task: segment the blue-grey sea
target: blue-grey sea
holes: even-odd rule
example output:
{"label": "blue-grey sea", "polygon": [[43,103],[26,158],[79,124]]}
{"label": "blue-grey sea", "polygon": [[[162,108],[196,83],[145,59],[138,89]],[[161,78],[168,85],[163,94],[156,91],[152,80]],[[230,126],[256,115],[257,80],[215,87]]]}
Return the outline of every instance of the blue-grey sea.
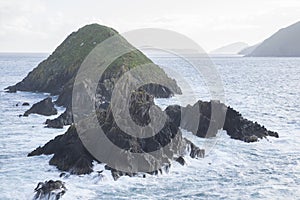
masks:
{"label": "blue-grey sea", "polygon": [[[280,137],[263,139],[256,143],[246,143],[228,138],[225,131],[220,131],[217,138],[208,140],[195,137],[190,133],[183,131],[183,135],[191,140],[199,146],[212,143],[209,147],[209,151],[205,158],[197,160],[187,158],[187,166],[182,166],[174,162],[169,172],[161,175],[142,178],[121,177],[118,181],[114,181],[108,172],[104,172],[105,177],[101,178],[95,172],[89,175],[73,176],[66,178],[59,178],[60,171],[47,163],[52,156],[27,157],[28,153],[56,136],[65,132],[67,128],[61,129],[52,129],[44,128],[44,123],[47,117],[33,114],[28,117],[17,117],[22,114],[30,107],[16,106],[17,103],[28,102],[32,104],[41,100],[50,94],[24,92],[10,93],[5,93],[4,88],[21,80],[40,62],[49,55],[43,54],[0,54],[0,200],[23,199],[32,199],[37,182],[51,179],[64,181],[68,190],[62,199],[155,199],[300,199],[300,58],[255,58],[233,57],[215,57],[211,59],[221,79],[224,90],[224,102],[242,113],[244,117],[262,124],[268,129],[279,132]],[[193,103],[195,99],[210,100],[210,93],[203,78],[191,68],[190,64],[181,58],[161,56],[152,56],[152,60],[166,70],[176,72],[187,84],[178,83],[183,91],[183,96],[178,95],[170,99],[157,99],[156,103],[162,107],[176,103],[184,104]],[[96,164],[95,168],[102,169],[102,165]],[[60,114],[65,108],[58,108]]]}

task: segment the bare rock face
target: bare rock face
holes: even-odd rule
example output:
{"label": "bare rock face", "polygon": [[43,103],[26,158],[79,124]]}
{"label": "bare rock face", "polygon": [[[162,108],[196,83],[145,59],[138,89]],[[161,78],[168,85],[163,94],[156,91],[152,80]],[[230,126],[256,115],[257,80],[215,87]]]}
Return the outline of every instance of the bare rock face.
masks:
{"label": "bare rock face", "polygon": [[218,131],[222,129],[226,131],[229,136],[233,139],[240,140],[246,142],[255,142],[268,136],[279,137],[278,133],[271,131],[267,130],[264,126],[259,125],[257,122],[253,122],[242,117],[242,115],[237,111],[230,107],[228,107],[224,104],[217,101],[203,102],[205,101],[199,101],[193,105],[194,106],[189,105],[185,107],[181,107],[177,105],[167,107],[166,111],[176,124],[182,128],[191,132],[195,135],[202,138],[215,137]]}
{"label": "bare rock face", "polygon": [[57,110],[54,106],[54,104],[51,97],[48,97],[43,100],[35,104],[28,110],[24,113],[24,116],[28,116],[30,114],[38,114],[48,116],[52,115],[56,115],[57,114]]}
{"label": "bare rock face", "polygon": [[61,198],[65,193],[67,189],[66,188],[63,182],[58,180],[54,181],[52,180],[47,181],[38,183],[37,187],[35,189],[35,194],[33,198],[35,200],[49,200],[53,199],[57,200]]}
{"label": "bare rock face", "polygon": [[[167,166],[170,165],[170,161],[174,156],[183,155],[187,149],[189,149],[191,157],[196,158],[204,157],[204,151],[197,147],[191,142],[181,136],[181,132],[178,125],[169,117],[167,117],[167,121],[159,133],[152,137],[146,138],[136,138],[122,131],[118,126],[112,113],[111,107],[104,111],[102,111],[97,114],[98,121],[109,140],[116,145],[125,151],[137,153],[143,153],[152,152],[162,148],[172,141],[172,145],[170,148],[166,149],[161,158],[161,162]],[[58,136],[43,146],[36,149],[27,155],[29,156],[46,155],[54,154],[49,163],[64,171],[68,171],[74,174],[86,174],[92,172],[93,162],[94,161],[100,162],[87,151],[79,137],[74,125],[72,125],[65,134]],[[142,126],[146,125],[150,122],[149,111],[150,107],[154,105],[153,96],[151,96],[144,91],[137,91],[132,94],[130,104],[130,113],[134,122]],[[116,170],[117,166],[109,166],[112,172],[112,175],[116,177],[118,176],[125,175],[133,176],[134,174],[127,173]],[[123,164],[130,161],[130,158],[124,158]]]}
{"label": "bare rock face", "polygon": [[86,150],[78,136],[75,126],[71,126],[65,134],[58,136],[51,140],[42,147],[39,147],[27,155],[30,156],[36,156],[44,154],[49,155],[53,154],[53,156],[50,160],[48,164],[56,166],[60,170],[64,171],[68,171],[73,174],[87,174],[92,172],[92,163],[94,159],[92,155]]}
{"label": "bare rock face", "polygon": [[67,125],[71,125],[73,122],[73,115],[71,109],[67,108],[60,116],[54,119],[47,119],[45,123],[46,124],[47,124],[46,128],[62,128]]}
{"label": "bare rock face", "polygon": [[242,115],[231,107],[228,107],[226,114],[225,122],[224,125],[223,129],[227,131],[227,133],[231,138],[241,140],[247,142],[255,142],[259,139],[266,138],[264,137],[270,136],[278,138],[279,137],[278,133],[271,131],[267,130],[264,126],[259,125],[257,122],[253,122],[242,117]]}

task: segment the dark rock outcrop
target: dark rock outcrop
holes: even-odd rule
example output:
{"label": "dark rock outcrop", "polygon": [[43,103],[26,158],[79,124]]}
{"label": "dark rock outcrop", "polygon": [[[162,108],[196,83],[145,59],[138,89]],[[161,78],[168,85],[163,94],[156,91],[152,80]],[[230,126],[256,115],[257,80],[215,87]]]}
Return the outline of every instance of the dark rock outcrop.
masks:
{"label": "dark rock outcrop", "polygon": [[48,116],[55,115],[57,114],[57,110],[54,106],[54,104],[51,97],[48,97],[43,100],[35,104],[28,110],[24,113],[24,116],[28,116],[30,114],[38,114]]}
{"label": "dark rock outcrop", "polygon": [[[175,122],[176,124],[180,123],[181,128],[188,130],[192,132],[196,135],[200,137],[212,137],[216,136],[218,130],[222,129],[227,131],[227,134],[231,136],[231,138],[241,140],[246,142],[255,141],[259,138],[263,138],[269,136],[278,137],[278,133],[272,131],[268,131],[265,127],[260,125],[256,122],[253,122],[242,117],[242,115],[237,111],[230,107],[228,107],[224,104],[217,101],[213,101],[207,102],[199,101],[192,106],[188,105],[188,106],[182,108],[179,106],[169,106],[166,110]],[[212,115],[212,107],[214,107],[214,111],[215,115]],[[194,120],[199,120],[199,124],[195,123]]]}
{"label": "dark rock outcrop", "polygon": [[254,142],[258,140],[258,138],[262,139],[268,136],[276,137],[277,138],[279,137],[278,133],[271,131],[267,130],[264,126],[259,125],[257,122],[253,122],[242,117],[242,115],[238,112],[230,107],[228,107],[226,114],[225,123],[223,129],[227,131],[227,134],[231,136],[230,137],[234,139],[238,139],[247,142]]}
{"label": "dark rock outcrop", "polygon": [[73,123],[73,116],[72,112],[68,107],[60,116],[54,119],[47,119],[45,123],[46,124],[47,124],[46,128],[63,128],[63,126],[70,125]]}
{"label": "dark rock outcrop", "polygon": [[27,102],[25,102],[21,105],[24,106],[29,106],[31,105]]}
{"label": "dark rock outcrop", "polygon": [[[184,153],[186,149],[189,149],[193,158],[204,157],[204,150],[201,150],[189,141],[181,137],[181,133],[178,124],[174,124],[173,120],[167,117],[167,121],[161,131],[154,136],[149,138],[136,138],[129,135],[121,130],[116,123],[111,109],[109,107],[108,110],[97,113],[98,121],[106,135],[113,143],[124,150],[136,153],[151,152],[160,149],[171,142],[173,140],[172,146],[163,153],[167,156],[161,158],[163,163],[169,166],[169,159],[176,155],[180,155]],[[98,161],[87,150],[80,139],[74,125],[72,125],[65,134],[57,136],[42,147],[39,147],[27,155],[29,156],[46,155],[54,154],[49,163],[56,166],[60,170],[68,171],[74,174],[84,174],[92,172],[93,161]],[[154,105],[153,97],[149,95],[144,91],[137,91],[131,96],[130,113],[133,121],[141,126],[146,125],[150,122],[149,111],[150,107]],[[114,178],[123,175],[133,176],[135,174],[115,170],[114,166],[109,166],[112,171]],[[127,158],[124,158],[124,162],[131,159]],[[87,125],[87,127],[92,128],[92,125]]]}
{"label": "dark rock outcrop", "polygon": [[191,158],[204,158],[205,154],[205,150],[203,149],[201,149],[191,142],[190,143],[190,154],[189,154]]}
{"label": "dark rock outcrop", "polygon": [[40,181],[35,189],[34,188],[35,194],[33,198],[35,200],[47,200],[54,199],[58,200],[59,199],[65,194],[67,189],[66,188],[63,182],[58,180],[54,181],[52,180],[48,180],[50,181],[41,182]]}
{"label": "dark rock outcrop", "polygon": [[226,111],[227,106],[223,104],[218,101],[214,101],[206,102],[200,100],[192,106],[189,105],[185,107],[181,108],[181,115],[181,122],[180,126],[184,129],[189,131],[199,137],[207,138],[216,136],[218,130],[222,129],[224,120],[225,119]]}
{"label": "dark rock outcrop", "polygon": [[[167,149],[165,153],[166,157],[161,156],[162,162],[169,166],[170,163],[168,158],[172,158],[180,163],[184,163],[180,157],[188,150],[190,158],[203,158],[205,153],[203,149],[201,149],[188,140],[182,137],[179,127],[187,130],[199,137],[215,137],[218,130],[224,129],[231,138],[241,140],[247,142],[254,142],[261,138],[269,136],[279,137],[277,133],[267,130],[258,124],[243,118],[240,113],[225,105],[217,101],[213,101],[207,102],[199,101],[192,106],[181,107],[177,105],[167,107],[165,111],[167,118],[165,124],[162,128],[155,136],[146,138],[137,138],[127,134],[120,129],[115,120],[116,119],[110,107],[106,110],[99,110],[97,113],[97,119],[107,138],[117,146],[125,151],[136,153],[143,153],[152,152],[162,148],[168,144],[173,140],[171,149]],[[43,146],[36,149],[27,155],[34,156],[44,154],[48,155],[54,154],[49,163],[56,166],[60,170],[68,171],[73,174],[86,174],[93,171],[93,161],[98,161],[87,150],[80,139],[74,125],[72,125],[65,134],[58,136]],[[149,115],[150,108],[154,106],[153,96],[151,96],[143,90],[138,90],[131,95],[129,112],[133,121],[140,126],[144,126],[150,123],[151,119]],[[134,176],[135,174],[116,170],[116,166],[107,166],[112,172],[112,176],[116,179],[123,175],[130,176]],[[84,126],[91,130],[94,125],[86,124]],[[130,158],[124,158],[123,164],[130,160]],[[126,119],[122,119],[121,123],[127,124]],[[158,174],[155,171],[149,174]]]}
{"label": "dark rock outcrop", "polygon": [[[146,138],[134,137],[124,132],[118,125],[116,121],[119,117],[114,115],[111,106],[106,110],[101,109],[97,111],[97,119],[107,138],[114,144],[125,151],[136,153],[149,153],[161,149],[172,142],[171,148],[165,149],[160,159],[166,166],[170,164],[170,158],[175,160],[182,156],[187,152],[191,158],[203,158],[205,152],[190,141],[182,137],[180,127],[189,131],[199,137],[215,137],[219,129],[224,129],[231,138],[241,140],[245,142],[254,142],[261,138],[269,136],[279,137],[277,133],[265,129],[264,127],[243,118],[240,113],[218,101],[213,101],[207,102],[199,101],[192,106],[181,107],[177,105],[167,107],[165,111],[167,117],[164,125],[156,135]],[[78,135],[75,125],[72,125],[65,134],[58,136],[43,146],[36,149],[27,155],[34,156],[44,154],[48,155],[54,154],[49,163],[56,166],[60,170],[68,171],[73,174],[86,174],[93,171],[93,161],[98,161],[86,149]],[[154,98],[142,89],[131,93],[129,112],[132,120],[140,126],[147,126],[151,121],[149,111],[154,106]],[[129,176],[135,176],[136,174],[116,170],[118,161],[105,168],[110,169],[115,180],[124,175]],[[80,124],[80,128],[93,129],[94,124],[89,124],[83,120]],[[121,164],[130,165],[130,158],[124,157]],[[121,118],[119,123],[128,125],[127,118]],[[157,174],[161,169],[148,173],[153,174]],[[119,108],[118,112],[123,112]],[[182,164],[182,159],[178,160]],[[159,121],[162,119],[155,119]]]}
{"label": "dark rock outcrop", "polygon": [[56,166],[59,170],[68,171],[73,174],[87,174],[92,172],[92,163],[94,159],[93,157],[86,149],[83,145],[82,142],[78,136],[75,126],[71,126],[65,134],[58,136],[51,140],[42,147],[39,147],[27,155],[30,156],[35,156],[44,154],[49,155],[54,154],[50,160],[48,164]]}
{"label": "dark rock outcrop", "polygon": [[27,102],[21,103],[20,102],[14,105],[18,107],[20,105],[24,106],[28,106],[31,105]]}
{"label": "dark rock outcrop", "polygon": [[259,125],[257,122],[253,122],[242,117],[242,115],[231,107],[228,107],[224,104],[217,101],[213,101],[207,102],[199,101],[192,106],[188,105],[188,106],[182,108],[179,106],[171,106],[167,107],[166,111],[176,124],[180,124],[181,128],[189,131],[199,137],[215,137],[219,129],[224,129],[231,138],[240,140],[246,142],[255,142],[268,136],[279,137],[278,133],[271,131],[267,130],[264,126]]}
{"label": "dark rock outcrop", "polygon": [[182,165],[183,167],[186,163],[183,157],[181,156],[179,157],[175,160],[175,161]]}

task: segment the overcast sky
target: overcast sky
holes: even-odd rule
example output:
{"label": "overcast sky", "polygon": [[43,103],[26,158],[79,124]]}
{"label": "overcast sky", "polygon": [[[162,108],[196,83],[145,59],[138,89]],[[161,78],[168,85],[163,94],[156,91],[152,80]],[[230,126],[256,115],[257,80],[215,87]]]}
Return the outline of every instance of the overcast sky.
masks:
{"label": "overcast sky", "polygon": [[86,24],[97,23],[109,26],[121,32],[139,28],[164,28],[176,31],[186,35],[194,40],[207,51],[209,51],[224,45],[235,42],[245,42],[251,45],[262,41],[281,28],[288,26],[300,20],[300,0],[250,0],[246,1],[236,0],[131,0],[85,0],[81,1],[69,0],[0,0],[0,52],[51,52],[65,39],[68,34]]}

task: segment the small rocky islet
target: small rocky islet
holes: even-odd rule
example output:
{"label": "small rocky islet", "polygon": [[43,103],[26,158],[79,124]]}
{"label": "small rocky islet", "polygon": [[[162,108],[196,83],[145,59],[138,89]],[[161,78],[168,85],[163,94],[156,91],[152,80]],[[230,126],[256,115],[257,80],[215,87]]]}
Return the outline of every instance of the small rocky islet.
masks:
{"label": "small rocky islet", "polygon": [[[218,131],[224,129],[231,138],[247,142],[256,142],[268,136],[278,137],[278,133],[270,131],[257,123],[246,119],[237,111],[218,101],[199,101],[185,107],[177,105],[170,105],[163,111],[159,108],[161,112],[166,112],[166,124],[154,137],[143,139],[132,137],[122,131],[118,126],[114,118],[110,104],[113,89],[115,84],[122,75],[137,66],[149,63],[154,65],[155,72],[160,80],[171,89],[158,84],[149,84],[132,92],[129,103],[131,118],[138,124],[144,126],[150,123],[149,111],[151,107],[155,106],[154,98],[168,98],[174,95],[182,93],[175,80],[169,78],[163,70],[157,66],[139,50],[131,46],[133,50],[123,55],[110,64],[99,81],[96,94],[101,101],[96,109],[97,117],[99,123],[108,138],[114,143],[126,151],[135,152],[150,152],[160,148],[172,141],[172,148],[168,150],[168,158],[162,158],[167,170],[173,160],[185,166],[185,157],[204,158],[205,152],[190,141],[182,136],[181,129],[187,130],[199,137],[215,137]],[[66,107],[65,112],[55,119],[48,119],[45,123],[47,128],[62,128],[67,125],[71,125],[64,135],[58,135],[43,146],[37,148],[28,154],[28,156],[53,155],[49,162],[60,170],[69,172],[73,174],[88,174],[93,172],[93,162],[102,162],[90,154],[83,144],[77,132],[72,113],[72,92],[77,72],[87,55],[100,43],[112,36],[119,34],[114,29],[96,24],[92,24],[83,27],[69,35],[55,50],[47,59],[43,61],[20,82],[15,85],[7,87],[8,92],[24,91],[48,93],[59,96],[55,102],[49,97],[33,105],[29,110],[25,112],[24,116],[34,113],[48,116],[58,114],[54,105]],[[106,165],[105,169],[110,170],[115,181],[122,175],[135,176],[136,174],[116,170],[113,166]],[[131,45],[123,38],[119,41],[127,45]],[[156,170],[147,174],[157,174],[162,170]],[[212,115],[212,106],[216,111]]]}
{"label": "small rocky islet", "polygon": [[34,189],[35,193],[34,197],[33,198],[34,200],[51,199],[59,199],[65,194],[66,190],[65,183],[59,180],[54,181],[52,180],[48,180],[50,181],[40,182],[38,183],[36,188]]}

